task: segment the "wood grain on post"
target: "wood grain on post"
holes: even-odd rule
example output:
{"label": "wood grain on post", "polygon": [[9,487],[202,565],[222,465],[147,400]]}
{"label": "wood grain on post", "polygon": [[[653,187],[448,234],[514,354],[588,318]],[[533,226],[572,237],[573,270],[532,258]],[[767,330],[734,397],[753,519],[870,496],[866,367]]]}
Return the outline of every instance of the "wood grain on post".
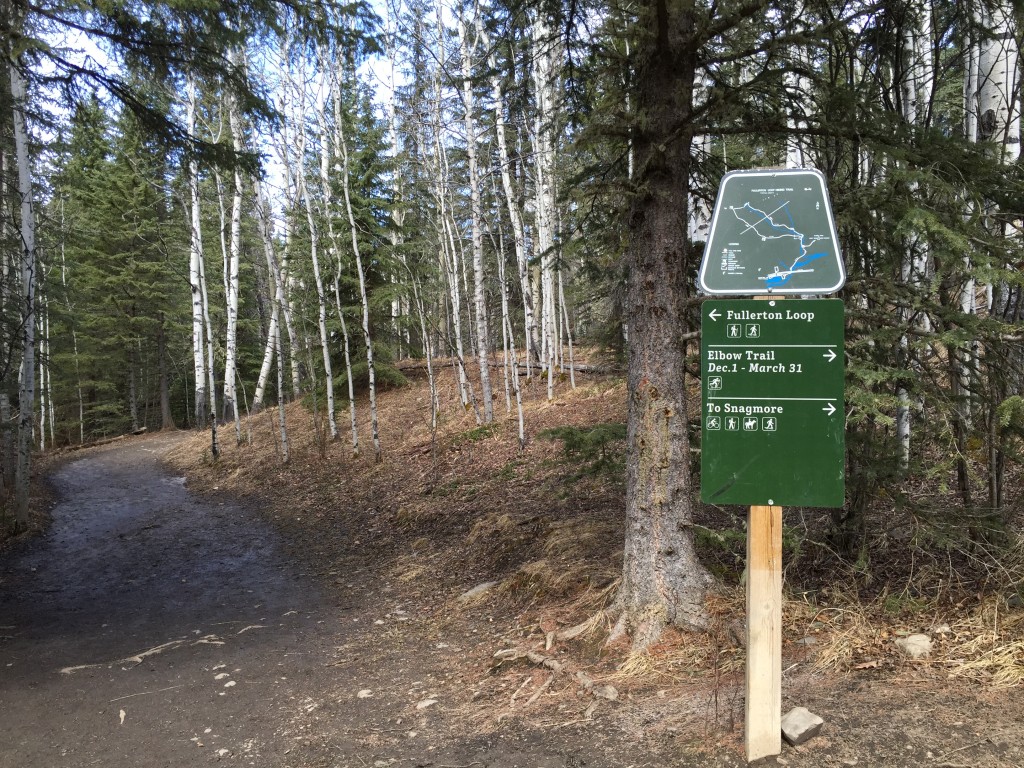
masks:
{"label": "wood grain on post", "polygon": [[748,762],[767,756],[778,755],[781,751],[781,646],[782,602],[782,506],[751,506],[749,512],[747,535],[747,638],[745,733],[745,748]]}

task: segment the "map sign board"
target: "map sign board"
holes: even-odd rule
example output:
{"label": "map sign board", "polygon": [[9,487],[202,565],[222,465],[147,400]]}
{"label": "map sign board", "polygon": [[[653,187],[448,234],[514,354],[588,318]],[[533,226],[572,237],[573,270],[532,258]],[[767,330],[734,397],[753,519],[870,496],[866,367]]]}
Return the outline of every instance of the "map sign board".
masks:
{"label": "map sign board", "polygon": [[844,305],[838,299],[766,300],[706,300],[702,306],[702,388],[701,499],[707,503],[780,506],[842,507],[845,498]]}
{"label": "map sign board", "polygon": [[828,294],[839,290],[846,280],[824,175],[813,169],[733,171],[722,178],[699,276],[701,291],[714,295],[798,294]]}

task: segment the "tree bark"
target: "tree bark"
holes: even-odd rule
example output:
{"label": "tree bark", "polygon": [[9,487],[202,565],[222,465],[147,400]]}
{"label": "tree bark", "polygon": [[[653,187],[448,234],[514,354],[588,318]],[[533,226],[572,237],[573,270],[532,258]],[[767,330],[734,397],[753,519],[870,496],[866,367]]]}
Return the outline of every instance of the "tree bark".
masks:
{"label": "tree bark", "polygon": [[36,261],[34,204],[25,110],[27,96],[24,80],[16,62],[12,60],[9,65],[10,83],[13,111],[13,127],[20,208],[20,232],[21,236],[20,263],[21,291],[20,302],[22,362],[19,395],[19,418],[17,456],[15,475],[15,526],[25,528],[28,523],[35,385],[35,315]]}
{"label": "tree bark", "polygon": [[[191,292],[193,359],[193,367],[195,382],[195,417],[197,426],[204,426],[210,414],[208,399],[206,362],[204,355],[204,308],[200,276],[204,257],[201,227],[201,214],[198,169],[198,161],[192,156],[188,163],[190,242],[190,262],[189,272]],[[193,76],[189,76],[187,84],[186,126],[190,136],[194,136],[196,131],[197,89]]]}
{"label": "tree bark", "polygon": [[634,648],[641,649],[655,641],[666,623],[693,629],[707,624],[704,597],[712,579],[697,559],[692,539],[692,504],[684,372],[686,319],[683,305],[688,292],[688,266],[693,255],[687,237],[690,154],[693,135],[690,125],[696,53],[692,42],[694,22],[691,6],[669,0],[644,0],[638,21],[641,37],[637,52],[636,190],[629,218],[627,318],[629,328],[626,507],[627,523],[622,584],[612,609],[619,616],[612,638],[632,631]]}
{"label": "tree bark", "polygon": [[[476,332],[477,353],[483,405],[483,421],[490,424],[493,420],[493,399],[489,369],[489,346],[483,248],[481,191],[478,167],[475,109],[472,69],[473,59],[479,40],[479,34],[475,32],[472,44],[469,39],[469,25],[464,19],[460,19],[459,26],[462,63],[462,92],[469,178],[472,259],[474,280],[474,302],[476,321]],[[478,18],[475,29],[479,29]]]}

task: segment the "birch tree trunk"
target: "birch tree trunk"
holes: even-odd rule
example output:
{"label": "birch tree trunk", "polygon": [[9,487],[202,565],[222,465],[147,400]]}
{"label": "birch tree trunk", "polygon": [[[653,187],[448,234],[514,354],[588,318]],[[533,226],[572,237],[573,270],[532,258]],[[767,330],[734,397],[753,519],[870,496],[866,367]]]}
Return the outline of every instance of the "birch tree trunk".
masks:
{"label": "birch tree trunk", "polygon": [[[460,17],[459,28],[463,78],[462,89],[468,166],[471,216],[471,236],[474,282],[474,298],[476,321],[476,338],[478,365],[481,383],[484,417],[484,423],[493,422],[493,397],[490,380],[489,361],[489,347],[483,249],[483,237],[481,229],[482,212],[480,182],[478,167],[475,110],[475,98],[473,90],[473,59],[480,35],[475,33],[472,46],[469,39],[469,25]],[[478,18],[475,23],[478,31],[480,24]]]}
{"label": "birch tree trunk", "polygon": [[[206,328],[204,319],[201,270],[204,257],[201,226],[201,214],[198,161],[191,155],[188,162],[190,249],[189,277],[191,292],[193,364],[195,384],[195,418],[197,426],[204,427],[210,414],[208,402],[207,376],[204,345],[204,332]],[[197,88],[194,78],[190,73],[187,80],[186,128],[190,137],[196,138]]]}
{"label": "birch tree trunk", "polygon": [[557,39],[542,10],[537,10],[531,27],[534,46],[533,63],[533,76],[537,99],[535,125],[536,221],[535,226],[538,252],[541,260],[541,344],[543,364],[548,373],[547,394],[549,400],[553,398],[554,369],[557,364],[557,323],[554,270],[555,256],[556,195],[555,188],[555,152],[557,65]]}
{"label": "birch tree trunk", "polygon": [[252,408],[254,414],[262,409],[265,392],[273,361],[279,347],[278,341],[281,306],[281,292],[278,278],[269,208],[269,203],[262,192],[260,182],[254,181],[253,185],[255,208],[267,269],[267,274],[273,285],[271,314],[261,367],[253,397]]}
{"label": "birch tree trunk", "polygon": [[[973,103],[968,102],[968,114],[973,106],[976,112],[971,125],[975,140],[989,146],[989,152],[1006,164],[1018,164],[1020,156],[1021,128],[1021,74],[1019,64],[1019,29],[1014,5],[1006,0],[999,0],[989,5],[978,6],[977,15],[984,32],[978,41],[975,74]],[[996,511],[1002,508],[1005,464],[1005,437],[1000,435],[998,407],[1007,397],[1019,395],[1024,386],[1019,373],[1024,358],[1016,344],[1007,348],[1000,364],[983,360],[979,342],[975,342],[969,350],[959,350],[959,375],[953,383],[963,407],[956,424],[958,447],[966,443],[966,431],[975,410],[984,411],[989,438],[987,470],[989,506]],[[1010,322],[1020,322],[1021,288],[1007,279],[986,286],[984,303],[988,312]],[[994,203],[988,203],[984,219],[991,232],[1018,243],[1009,243],[1008,252],[1019,246],[1019,221],[1013,221]],[[987,404],[976,403],[971,387],[971,374],[987,363],[990,385]],[[976,312],[979,292],[971,281],[964,289],[961,299],[962,307],[969,305]],[[968,471],[962,459],[957,462],[961,488],[968,483]],[[1003,268],[1014,269],[1012,265],[1003,264]]]}
{"label": "birch tree trunk", "polygon": [[[906,27],[902,35],[901,68],[903,75],[900,87],[903,118],[909,125],[924,126],[928,118],[934,79],[932,63],[931,28],[931,2],[927,0],[919,6],[910,5],[905,20]],[[901,266],[901,282],[917,293],[928,276],[928,249],[924,238],[911,232]],[[900,450],[901,467],[906,469],[910,463],[912,428],[912,404],[908,385],[901,382],[897,387],[896,435]],[[900,366],[907,368],[909,377],[912,364],[908,335],[904,333],[899,340],[898,357]],[[901,325],[907,327],[915,321],[926,328],[929,324],[926,317],[917,318],[909,307],[900,310]],[[918,186],[912,183],[912,190]]]}
{"label": "birch tree trunk", "polygon": [[[295,172],[302,172],[302,166],[293,167],[292,156],[294,149],[295,132],[290,119],[284,119],[278,139],[275,143],[284,174],[285,214],[283,222],[283,233],[284,245],[281,262],[274,278],[282,280],[283,299],[281,309],[288,337],[289,365],[293,400],[299,400],[302,390],[302,369],[299,351],[298,334],[294,322],[295,314],[290,265],[294,229],[291,217],[300,205],[297,192],[298,186],[295,180]],[[279,111],[287,117],[291,114],[290,99],[291,88],[280,88]],[[291,43],[290,37],[283,42],[283,59],[287,61]],[[290,76],[286,73],[283,77],[287,80]]]}
{"label": "birch tree trunk", "polygon": [[358,229],[355,219],[350,196],[350,167],[348,147],[343,125],[339,122],[336,126],[338,144],[342,162],[341,177],[344,203],[350,230],[352,248],[358,280],[362,310],[362,327],[367,358],[368,374],[368,391],[370,403],[371,423],[371,434],[374,450],[375,462],[379,463],[382,458],[380,442],[376,396],[376,382],[373,346],[371,335],[368,297],[365,276],[358,237]]}
{"label": "birch tree trunk", "polygon": [[333,131],[328,128],[326,110],[317,110],[321,134],[324,138],[321,154],[320,179],[325,215],[335,268],[333,287],[337,315],[342,329],[343,347],[353,456],[359,456],[359,441],[349,334],[340,295],[340,288],[342,268],[340,243],[335,227],[335,206],[330,174],[331,155],[333,151],[336,171],[339,167],[336,162],[342,158],[341,138],[342,104],[340,82],[336,66],[328,65],[329,97],[332,104],[334,123]]}
{"label": "birch tree trunk", "polygon": [[[337,440],[339,435],[337,426],[333,368],[330,353],[330,338],[326,327],[327,309],[326,295],[320,261],[320,255],[322,236],[313,201],[305,176],[304,163],[306,152],[306,134],[302,122],[305,112],[305,74],[300,72],[301,81],[290,83],[297,96],[297,112],[290,116],[294,123],[295,153],[294,158],[296,191],[303,204],[310,234],[310,255],[317,298],[318,322],[321,355],[325,377],[328,425],[331,440]],[[322,163],[324,162],[324,153],[328,152],[329,136],[322,132],[319,137]],[[314,114],[322,116],[325,105],[321,98],[314,106]],[[329,218],[330,210],[324,210],[324,216]]]}
{"label": "birch tree trunk", "polygon": [[340,296],[341,260],[337,262],[334,283],[334,290],[337,313],[342,330],[343,342],[343,354],[345,362],[351,433],[352,437],[352,448],[353,456],[359,456],[359,440],[353,376],[351,361],[350,336],[348,331]]}
{"label": "birch tree trunk", "polygon": [[[39,327],[36,332],[39,340],[39,354],[38,359],[39,417],[38,421],[39,431],[39,451],[44,453],[46,449],[47,419],[47,404],[48,388],[46,360],[49,353],[48,348],[48,335],[46,317],[47,313],[46,306],[46,298],[44,294],[39,301],[41,311],[38,314]],[[42,271],[45,277],[45,270]]]}
{"label": "birch tree trunk", "polygon": [[453,365],[457,373],[461,403],[467,410],[475,400],[466,374],[462,327],[462,294],[459,283],[459,251],[457,247],[449,197],[450,175],[445,136],[446,124],[443,108],[444,101],[441,77],[447,66],[445,47],[445,29],[441,12],[438,11],[437,26],[438,30],[437,55],[438,62],[432,73],[431,84],[432,93],[428,104],[431,132],[434,167],[428,170],[432,179],[432,191],[437,207],[437,229],[438,233],[440,266],[446,281],[450,306],[449,346],[454,353]]}
{"label": "birch tree trunk", "polygon": [[[492,73],[492,99],[494,106],[495,128],[502,186],[511,225],[524,315],[524,337],[526,352],[525,359],[528,378],[531,374],[532,360],[539,359],[539,351],[534,347],[533,342],[536,335],[533,297],[530,284],[525,228],[518,201],[519,197],[513,185],[504,114],[504,98],[497,72],[496,57],[492,53],[489,62]],[[490,45],[484,37],[485,47]]]}
{"label": "birch tree trunk", "polygon": [[26,528],[29,518],[29,497],[35,389],[35,331],[36,327],[35,308],[36,273],[36,229],[26,115],[27,94],[24,80],[16,60],[10,59],[8,63],[13,115],[13,127],[18,186],[17,190],[20,201],[20,314],[21,318],[20,339],[22,355],[19,394],[19,412],[17,457],[14,484],[16,528]]}
{"label": "birch tree trunk", "polygon": [[[284,388],[283,356],[281,346],[281,334],[280,323],[275,329],[275,351],[277,362],[277,384],[278,418],[282,460],[282,464],[287,464],[290,458],[289,441],[287,430]],[[283,297],[279,287],[275,291],[275,301],[279,314],[282,310],[281,301]]]}
{"label": "birch tree trunk", "polygon": [[[239,276],[241,253],[241,225],[243,193],[242,170],[236,166],[233,173],[233,187],[230,226],[229,259],[225,276],[227,323],[225,350],[225,367],[223,397],[223,416],[225,420],[234,420],[237,444],[241,444],[240,410],[238,406],[237,387],[237,334],[240,286]],[[228,114],[233,150],[239,155],[243,148],[242,127],[235,96],[228,94]],[[241,53],[236,49],[232,54],[233,61],[240,61]]]}

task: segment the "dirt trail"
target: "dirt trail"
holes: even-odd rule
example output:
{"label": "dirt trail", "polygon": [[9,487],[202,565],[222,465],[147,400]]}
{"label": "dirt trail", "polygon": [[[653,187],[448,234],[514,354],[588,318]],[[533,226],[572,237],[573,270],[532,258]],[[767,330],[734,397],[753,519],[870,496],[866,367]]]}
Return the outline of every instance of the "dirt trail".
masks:
{"label": "dirt trail", "polygon": [[0,698],[4,703],[0,766],[188,765],[209,757],[243,756],[251,764],[282,765],[281,753],[293,745],[273,738],[278,726],[301,706],[301,679],[331,653],[326,604],[315,586],[280,556],[274,532],[249,511],[227,501],[219,503],[196,498],[162,469],[158,458],[177,438],[158,437],[97,450],[63,467],[52,478],[59,496],[49,534],[0,560]]}
{"label": "dirt trail", "polygon": [[[744,766],[735,726],[720,734],[713,723],[742,719],[742,691],[733,683],[716,689],[712,680],[667,684],[664,690],[626,684],[615,703],[604,702],[590,720],[595,703],[569,675],[555,677],[528,664],[492,668],[494,650],[528,643],[516,621],[496,601],[453,612],[450,598],[428,577],[396,576],[393,562],[369,544],[372,526],[346,532],[358,515],[307,520],[288,497],[260,512],[224,496],[198,496],[167,471],[161,459],[185,436],[158,435],[86,451],[52,475],[59,496],[50,530],[39,539],[0,555],[0,768],[41,768],[194,766],[216,763],[283,768],[714,768]],[[972,692],[905,675],[903,684],[874,673],[823,680],[807,665],[792,664],[785,679],[784,707],[801,704],[826,717],[826,731],[811,742],[762,764],[805,768],[842,766],[1016,768],[1024,765],[1020,692]],[[290,556],[279,531],[267,521],[284,517],[309,535],[289,536]],[[319,560],[310,551],[329,539],[336,554]],[[523,690],[538,691],[532,709]]]}
{"label": "dirt trail", "polygon": [[[451,739],[440,682],[460,648],[444,643],[424,647],[421,635],[404,629],[417,621],[415,605],[388,611],[395,598],[369,574],[346,593],[326,593],[283,553],[278,534],[253,511],[229,499],[198,498],[187,490],[183,478],[170,476],[159,459],[180,437],[157,436],[93,450],[58,470],[52,478],[60,499],[52,511],[53,524],[47,535],[0,558],[0,768],[68,766],[187,766],[227,760],[255,766],[481,765],[547,767],[604,764],[560,733],[556,745],[547,746],[521,733]],[[436,705],[416,709],[433,695],[441,696]]]}

